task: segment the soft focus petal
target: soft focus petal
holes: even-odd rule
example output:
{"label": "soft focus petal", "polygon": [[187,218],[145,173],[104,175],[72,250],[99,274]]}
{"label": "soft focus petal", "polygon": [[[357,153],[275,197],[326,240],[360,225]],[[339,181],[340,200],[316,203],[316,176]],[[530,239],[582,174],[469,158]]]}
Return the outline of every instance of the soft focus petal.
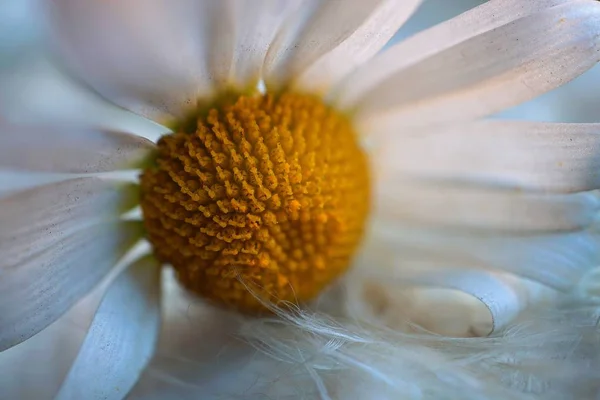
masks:
{"label": "soft focus petal", "polygon": [[92,127],[105,130],[127,132],[155,140],[161,135],[169,131],[169,129],[108,102],[69,76],[67,71],[51,62],[46,56],[39,54],[0,75],[0,119],[15,125],[80,128],[84,131]]}
{"label": "soft focus petal", "polygon": [[393,131],[376,141],[377,151],[374,160],[383,171],[400,175],[453,181],[486,182],[518,189],[557,192],[571,192],[592,190],[600,188],[600,124],[562,124],[501,121],[482,121],[474,123],[458,125],[406,135],[398,135]]}
{"label": "soft focus petal", "polygon": [[56,174],[40,172],[20,171],[8,170],[0,169],[0,198],[8,196],[24,190],[30,189],[34,187],[66,180],[74,178],[72,174]]}
{"label": "soft focus petal", "polygon": [[388,179],[382,178],[378,184],[377,206],[387,218],[400,223],[416,223],[420,225],[471,230],[515,232],[552,232],[582,229],[592,224],[600,210],[600,198],[595,192],[586,192],[570,194],[550,194],[530,193],[518,189],[479,185],[470,185],[452,182],[444,182],[416,179]]}
{"label": "soft focus petal", "polygon": [[1,353],[0,358],[0,392],[6,399],[37,399],[42,400],[51,399],[58,390],[78,352],[105,287],[101,284],[98,288],[94,289],[91,294],[87,295],[59,319],[41,332],[28,340]]}
{"label": "soft focus petal", "polygon": [[129,209],[136,203],[135,187],[127,185],[119,185],[96,178],[79,178],[42,186],[8,196],[0,199],[0,275],[29,259],[56,246],[58,242],[67,238],[81,229],[94,223],[117,219],[121,213]]}
{"label": "soft focus petal", "polygon": [[215,3],[212,18],[214,25],[210,45],[209,63],[211,73],[218,85],[224,88],[246,89],[250,86],[255,87],[259,79],[265,56],[274,37],[286,17],[296,10],[302,0],[223,0]]}
{"label": "soft focus petal", "polygon": [[297,11],[284,23],[283,28],[278,34],[268,52],[265,67],[265,80],[269,88],[280,88],[294,81],[304,89],[321,91],[344,76],[379,51],[416,9],[422,0],[336,0],[332,1],[314,0],[305,0]]}
{"label": "soft focus petal", "polygon": [[440,270],[454,271],[471,270],[488,270],[494,272],[507,272],[524,277],[562,291],[572,290],[586,273],[600,264],[600,234],[596,225],[585,231],[566,233],[514,235],[510,234],[471,232],[459,232],[452,230],[441,230],[423,229],[391,223],[389,217],[384,223],[378,222],[370,240],[375,249],[376,259],[366,259],[365,264],[375,264],[380,268],[372,269],[373,274],[391,274],[400,280],[404,277],[410,278],[417,272]]}
{"label": "soft focus petal", "polygon": [[212,95],[214,89],[208,63],[210,27],[210,2],[187,0],[174,2],[163,0],[103,1],[83,0],[54,0],[48,9],[54,43],[58,48],[60,55],[70,69],[102,95],[119,105],[155,120],[162,120],[182,115],[197,105],[197,101]]}
{"label": "soft focus petal", "polygon": [[172,268],[163,268],[163,278],[162,325],[159,337],[159,343],[155,356],[128,398],[141,400],[173,398],[190,399],[214,399],[240,396],[244,397],[245,391],[257,380],[257,375],[247,372],[249,364],[256,355],[250,348],[239,341],[235,335],[239,328],[239,321],[245,319],[238,314],[212,306],[200,298],[186,291],[179,283]]}
{"label": "soft focus petal", "polygon": [[365,93],[357,107],[357,122],[365,132],[402,128],[469,120],[493,113],[533,98],[573,79],[597,63],[600,58],[600,3],[592,1],[577,1],[553,8],[520,19],[469,39],[400,70]]}
{"label": "soft focus petal", "polygon": [[490,0],[479,6],[467,11],[460,15],[416,34],[378,55],[340,84],[336,89],[340,105],[347,108],[351,108],[370,90],[403,69],[413,64],[473,37],[492,30],[528,15],[558,5],[570,2],[573,0]]}
{"label": "soft focus petal", "polygon": [[99,283],[117,262],[143,234],[139,223],[127,222],[116,223],[112,222],[88,227],[65,236],[56,241],[54,246],[33,254],[18,265],[3,265],[0,269],[0,352],[31,337],[52,323]]}
{"label": "soft focus petal", "polygon": [[41,127],[16,127],[4,125],[0,127],[0,167],[21,170],[72,173],[87,173],[104,172],[137,167],[152,150],[155,146],[147,139],[125,133],[99,130],[74,130],[66,128],[45,129]]}
{"label": "soft focus petal", "polygon": [[123,399],[134,385],[152,356],[157,340],[160,323],[160,270],[158,262],[148,256],[132,265],[117,278],[108,289],[101,303],[79,353],[56,398],[57,399]]}
{"label": "soft focus petal", "polygon": [[600,266],[593,269],[583,278],[579,289],[584,298],[593,298],[600,299]]}

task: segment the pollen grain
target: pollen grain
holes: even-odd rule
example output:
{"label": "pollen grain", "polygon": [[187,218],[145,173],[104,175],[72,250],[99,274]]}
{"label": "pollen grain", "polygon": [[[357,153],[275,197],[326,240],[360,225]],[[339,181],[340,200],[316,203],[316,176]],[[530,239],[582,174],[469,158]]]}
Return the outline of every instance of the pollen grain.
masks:
{"label": "pollen grain", "polygon": [[263,302],[304,302],[311,299],[347,269],[361,239],[369,207],[370,186],[367,161],[349,119],[313,96],[291,93],[285,93],[276,97],[268,95],[242,96],[233,102],[208,110],[191,127],[163,136],[158,143],[155,162],[141,174],[141,203],[145,227],[156,256],[163,262],[173,266],[179,281],[189,290],[213,301],[247,312],[264,311]]}

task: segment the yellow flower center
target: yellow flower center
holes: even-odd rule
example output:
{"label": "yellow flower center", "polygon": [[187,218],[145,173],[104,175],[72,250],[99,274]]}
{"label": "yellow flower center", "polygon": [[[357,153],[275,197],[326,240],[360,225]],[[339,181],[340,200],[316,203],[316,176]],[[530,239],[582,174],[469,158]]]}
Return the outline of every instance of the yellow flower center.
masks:
{"label": "yellow flower center", "polygon": [[184,129],[160,138],[154,165],[146,169],[141,176],[141,205],[148,237],[158,258],[174,267],[179,281],[189,290],[204,297],[246,312],[257,312],[263,309],[261,302],[303,302],[312,299],[327,285],[346,270],[361,239],[369,206],[369,178],[367,161],[350,122],[346,117],[323,103],[319,98],[307,95],[285,93],[278,96],[240,96],[235,102],[211,109],[199,117],[191,129]]}

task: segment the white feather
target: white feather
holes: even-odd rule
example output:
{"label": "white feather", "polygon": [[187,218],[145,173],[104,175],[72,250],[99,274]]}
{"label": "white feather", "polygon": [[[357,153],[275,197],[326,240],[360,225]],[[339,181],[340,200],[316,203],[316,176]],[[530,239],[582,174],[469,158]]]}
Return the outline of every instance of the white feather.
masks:
{"label": "white feather", "polygon": [[[167,317],[180,313],[178,329],[168,321],[159,353],[131,398],[136,399],[226,399],[405,400],[503,400],[510,399],[537,400],[592,399],[600,391],[600,330],[598,326],[600,303],[581,297],[564,295],[554,307],[530,308],[518,319],[490,337],[456,338],[429,333],[406,321],[406,330],[393,329],[363,313],[364,309],[347,307],[349,285],[338,285],[323,295],[312,308],[301,308],[293,304],[269,305],[274,315],[262,318],[245,318],[213,308],[189,296],[180,296],[179,305],[167,305]],[[177,296],[172,292],[169,303]]]}
{"label": "white feather", "polygon": [[247,321],[240,330],[240,336],[261,352],[269,355],[283,372],[288,365],[295,375],[279,378],[260,390],[266,393],[280,391],[279,385],[301,388],[295,398],[320,399],[539,399],[591,398],[600,389],[600,331],[597,324],[598,308],[595,304],[572,300],[553,310],[531,310],[509,327],[489,338],[454,338],[438,336],[424,332],[408,333],[392,330],[381,324],[362,324],[360,315],[346,315],[333,317],[325,313],[305,310],[292,306],[288,309],[274,308],[276,317]]}

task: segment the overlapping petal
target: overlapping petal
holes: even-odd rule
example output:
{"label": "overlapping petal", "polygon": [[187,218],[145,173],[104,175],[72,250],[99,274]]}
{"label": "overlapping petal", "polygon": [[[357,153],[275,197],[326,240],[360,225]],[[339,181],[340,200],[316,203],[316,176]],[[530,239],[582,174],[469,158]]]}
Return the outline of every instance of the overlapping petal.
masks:
{"label": "overlapping petal", "polygon": [[285,23],[272,44],[265,63],[265,79],[267,86],[276,89],[291,84],[302,90],[323,92],[378,52],[418,7],[422,0],[350,0],[338,1],[308,0],[303,2],[298,11]]}
{"label": "overlapping petal", "polygon": [[[364,67],[371,74],[385,77],[363,87],[355,98],[357,102],[351,108],[356,114],[357,122],[365,133],[389,130],[404,131],[418,126],[443,124],[471,120],[493,113],[536,97],[569,81],[589,69],[600,60],[600,2],[580,0],[546,9],[466,39],[449,47],[442,46],[441,51],[429,53],[408,63],[400,56],[394,59],[395,67],[376,61]],[[361,81],[357,78],[350,77],[349,84]],[[382,75],[381,67],[388,73]],[[342,104],[350,101],[342,98]]]}
{"label": "overlapping petal", "polygon": [[119,214],[132,206],[131,188],[119,187],[96,178],[82,178],[46,185],[0,199],[0,293],[0,351],[10,347],[34,335],[58,318],[90,290],[99,283],[116,263],[143,234],[138,223],[117,221]]}

